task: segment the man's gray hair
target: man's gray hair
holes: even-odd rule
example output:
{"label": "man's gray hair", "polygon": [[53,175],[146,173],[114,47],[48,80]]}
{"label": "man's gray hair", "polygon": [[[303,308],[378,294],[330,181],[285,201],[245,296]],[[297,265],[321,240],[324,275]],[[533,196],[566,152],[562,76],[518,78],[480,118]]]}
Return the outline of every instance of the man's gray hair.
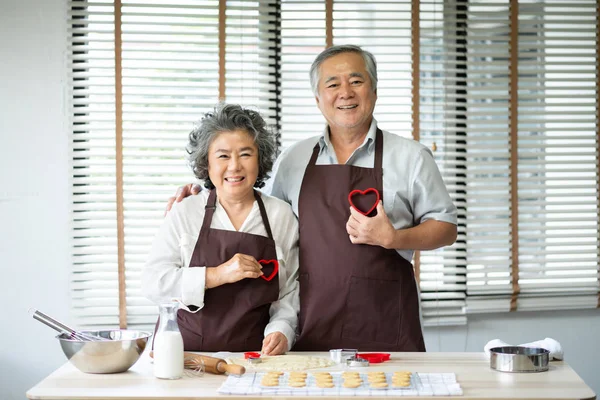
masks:
{"label": "man's gray hair", "polygon": [[320,78],[320,66],[327,59],[342,53],[356,53],[362,56],[364,60],[367,72],[368,73],[373,91],[376,91],[378,79],[377,78],[377,67],[375,58],[373,54],[355,45],[339,45],[330,47],[325,50],[318,55],[312,64],[310,70],[310,82],[313,93],[316,97],[318,94],[318,86]]}
{"label": "man's gray hair", "polygon": [[204,181],[204,186],[210,189],[214,188],[208,173],[208,156],[209,148],[214,139],[221,133],[242,130],[246,132],[253,138],[258,150],[258,156],[259,170],[257,180],[253,187],[259,188],[264,186],[264,181],[267,180],[272,169],[279,147],[278,135],[267,127],[266,123],[258,112],[233,104],[221,104],[215,106],[214,111],[206,113],[201,120],[189,134],[189,140],[186,150],[188,154],[188,162],[196,177]]}

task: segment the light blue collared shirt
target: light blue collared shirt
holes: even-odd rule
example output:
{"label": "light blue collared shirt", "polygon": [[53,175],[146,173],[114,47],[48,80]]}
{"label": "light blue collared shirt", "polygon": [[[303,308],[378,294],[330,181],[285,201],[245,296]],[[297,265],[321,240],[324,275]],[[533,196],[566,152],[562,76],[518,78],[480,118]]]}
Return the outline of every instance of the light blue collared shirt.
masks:
{"label": "light blue collared shirt", "polygon": [[[457,224],[457,210],[448,193],[432,154],[427,147],[411,139],[404,138],[383,130],[383,199],[384,209],[395,229],[410,228],[430,219]],[[281,154],[275,165],[272,177],[267,183],[264,191],[291,204],[294,212],[298,217],[298,206],[299,194],[303,178],[315,144],[319,143],[320,149],[316,165],[329,165],[338,164],[337,157],[329,138],[329,132],[327,126],[322,135],[309,138],[292,145]],[[370,168],[374,167],[375,139],[377,123],[374,118],[364,141],[347,160],[346,165]],[[414,250],[398,250],[398,253],[408,261],[412,260]]]}

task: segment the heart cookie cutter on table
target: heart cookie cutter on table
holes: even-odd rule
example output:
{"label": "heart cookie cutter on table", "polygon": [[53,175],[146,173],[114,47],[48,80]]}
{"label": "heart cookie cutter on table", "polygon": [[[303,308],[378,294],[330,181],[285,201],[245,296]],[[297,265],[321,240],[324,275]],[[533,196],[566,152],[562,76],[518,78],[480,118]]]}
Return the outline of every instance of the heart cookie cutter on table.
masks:
{"label": "heart cookie cutter on table", "polygon": [[249,363],[253,364],[257,364],[262,362],[261,358],[261,354],[257,352],[246,352],[244,353],[244,357]]}
{"label": "heart cookie cutter on table", "polygon": [[390,359],[390,353],[359,353],[355,356],[358,358],[364,359],[368,360],[371,364],[377,363],[381,363]]}

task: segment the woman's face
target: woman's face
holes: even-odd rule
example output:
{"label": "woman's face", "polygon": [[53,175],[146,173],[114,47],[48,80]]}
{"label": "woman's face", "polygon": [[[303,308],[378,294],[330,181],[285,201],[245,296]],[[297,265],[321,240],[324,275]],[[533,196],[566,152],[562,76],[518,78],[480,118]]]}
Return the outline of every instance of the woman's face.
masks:
{"label": "woman's face", "polygon": [[209,177],[217,190],[219,196],[226,199],[237,200],[242,199],[246,196],[253,196],[252,191],[257,179],[259,170],[258,149],[254,142],[253,138],[244,130],[236,130],[222,132],[218,134],[209,147],[208,159],[208,171]]}

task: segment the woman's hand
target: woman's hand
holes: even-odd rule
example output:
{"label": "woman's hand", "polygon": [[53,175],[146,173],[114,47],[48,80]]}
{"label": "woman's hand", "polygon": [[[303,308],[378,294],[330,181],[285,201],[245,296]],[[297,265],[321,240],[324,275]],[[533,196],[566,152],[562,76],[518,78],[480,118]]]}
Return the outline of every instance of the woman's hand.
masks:
{"label": "woman's hand", "polygon": [[279,355],[283,354],[287,351],[288,347],[288,341],[286,337],[283,333],[279,332],[273,332],[265,337],[263,343],[262,354],[267,355]]}
{"label": "woman's hand", "polygon": [[250,278],[254,279],[263,275],[261,266],[254,257],[248,255],[237,253],[231,259],[220,265],[214,268],[206,268],[206,280],[205,284],[206,288],[213,288],[224,284],[236,282],[246,278]]}

